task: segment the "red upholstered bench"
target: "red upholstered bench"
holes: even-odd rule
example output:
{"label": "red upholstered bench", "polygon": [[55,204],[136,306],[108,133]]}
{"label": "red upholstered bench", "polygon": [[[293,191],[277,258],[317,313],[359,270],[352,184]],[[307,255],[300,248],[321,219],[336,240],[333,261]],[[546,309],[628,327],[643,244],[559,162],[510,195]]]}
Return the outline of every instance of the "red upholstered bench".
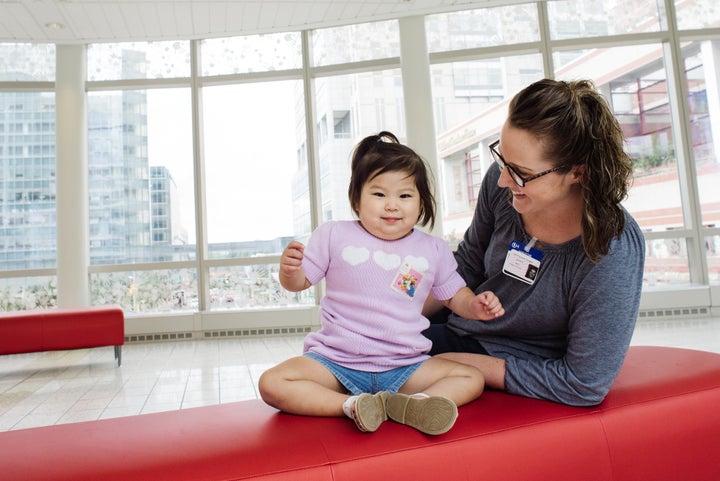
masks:
{"label": "red upholstered bench", "polygon": [[555,480],[614,481],[719,481],[720,473],[720,354],[658,347],[632,347],[618,379],[603,404],[592,408],[576,408],[489,391],[476,401],[459,409],[461,414],[452,431],[432,438],[405,426],[386,421],[375,434],[360,433],[348,419],[299,417],[280,413],[259,401],[247,401],[169,412],[0,433],[0,469],[3,479],[28,481],[47,480],[171,480],[218,481],[255,479],[292,481],[305,480],[364,481],[374,479],[413,480],[466,480],[475,479],[541,481]]}
{"label": "red upholstered bench", "polygon": [[64,350],[106,346],[114,346],[116,363],[121,364],[121,347],[124,343],[124,314],[120,306],[90,306],[92,307],[60,308],[4,312],[0,313],[0,354],[9,354],[58,350]]}

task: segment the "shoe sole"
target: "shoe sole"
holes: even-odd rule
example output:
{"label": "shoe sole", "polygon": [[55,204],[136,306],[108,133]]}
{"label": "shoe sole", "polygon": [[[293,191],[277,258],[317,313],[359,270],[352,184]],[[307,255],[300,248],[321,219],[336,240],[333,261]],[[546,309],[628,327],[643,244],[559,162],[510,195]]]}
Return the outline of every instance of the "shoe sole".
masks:
{"label": "shoe sole", "polygon": [[394,421],[410,426],[426,434],[433,435],[443,434],[452,428],[458,415],[457,407],[453,401],[442,397],[415,398],[398,393],[390,396],[387,401],[386,406],[387,416]]}
{"label": "shoe sole", "polygon": [[356,401],[353,414],[355,423],[360,430],[366,432],[375,432],[383,422],[387,420],[386,407],[386,401],[389,395],[387,392],[381,392],[374,395],[368,394],[361,394]]}

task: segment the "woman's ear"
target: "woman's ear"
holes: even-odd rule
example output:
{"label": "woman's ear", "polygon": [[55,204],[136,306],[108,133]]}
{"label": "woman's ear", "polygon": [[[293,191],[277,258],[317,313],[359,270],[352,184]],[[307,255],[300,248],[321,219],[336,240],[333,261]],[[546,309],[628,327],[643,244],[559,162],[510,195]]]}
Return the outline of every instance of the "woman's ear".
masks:
{"label": "woman's ear", "polygon": [[585,169],[585,164],[581,164],[581,165],[574,166],[571,171],[573,183],[581,183],[584,177]]}

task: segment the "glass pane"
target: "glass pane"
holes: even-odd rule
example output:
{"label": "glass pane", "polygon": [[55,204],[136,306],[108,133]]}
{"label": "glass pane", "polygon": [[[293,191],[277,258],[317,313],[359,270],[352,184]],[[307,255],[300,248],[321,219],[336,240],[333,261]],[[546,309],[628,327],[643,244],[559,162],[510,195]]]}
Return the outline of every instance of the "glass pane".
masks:
{"label": "glass pane", "polygon": [[623,47],[594,49],[585,51],[554,52],[557,67],[556,78],[564,79],[590,78],[594,80],[599,91],[605,96],[622,127],[627,141],[627,149],[635,164],[634,178],[629,197],[624,204],[645,231],[661,231],[685,226],[681,211],[681,202],[673,132],[664,63],[663,50],[660,45],[648,44]]}
{"label": "glass pane", "polygon": [[197,311],[198,307],[197,284],[197,275],[195,269],[166,269],[168,270],[134,271],[90,274],[91,305],[116,304],[121,306],[125,312],[157,312],[180,311]]}
{"label": "glass pane", "polygon": [[368,23],[322,29],[312,31],[311,35],[313,66],[319,66],[396,57],[399,57],[400,53],[398,24],[396,20],[382,22]]}
{"label": "glass pane", "polygon": [[705,242],[708,266],[710,284],[720,284],[720,235],[713,236],[705,237]]}
{"label": "glass pane", "polygon": [[57,220],[56,213],[56,180],[55,97],[53,93],[24,92],[0,92],[0,270],[27,269],[55,267],[56,257]]}
{"label": "glass pane", "polygon": [[516,92],[543,76],[542,60],[540,55],[523,55],[431,66],[434,113],[441,172],[443,202],[444,206],[443,223],[444,237],[451,243],[458,240],[469,225],[473,214],[482,177],[492,161],[487,146],[496,139],[507,114],[507,103]]}
{"label": "glass pane", "polygon": [[0,43],[0,81],[55,81],[55,72],[56,50],[54,44],[24,44]]}
{"label": "glass pane", "polygon": [[204,40],[200,42],[201,56],[201,75],[205,76],[281,70],[302,68],[302,52],[301,37],[299,32],[287,32],[285,33],[245,36]]}
{"label": "glass pane", "polygon": [[720,39],[708,39],[706,40],[686,43],[683,47],[683,59],[688,95],[687,105],[691,126],[690,133],[697,178],[703,225],[713,227],[720,226],[720,163],[720,79],[720,64],[717,60],[720,56]]}
{"label": "glass pane", "polygon": [[246,266],[232,266],[211,268],[209,281],[210,291],[210,310],[257,308],[306,305],[313,305],[315,301],[314,296],[315,289],[308,289],[296,293],[288,291],[280,285],[278,277],[279,264],[261,264]]}
{"label": "glass pane", "polygon": [[273,82],[207,87],[203,89],[203,106],[207,217],[209,252],[211,258],[249,257],[259,254],[279,254],[292,237],[306,234],[310,230],[309,216],[303,218],[298,212],[309,212],[307,164],[305,150],[302,83],[294,80]]}
{"label": "glass pane", "polygon": [[717,27],[720,26],[720,3],[716,0],[675,0],[676,16],[679,29],[693,29]]}
{"label": "glass pane", "polygon": [[350,208],[347,194],[350,176],[350,163],[351,151],[362,138],[386,130],[392,132],[403,142],[405,134],[405,126],[402,85],[400,71],[394,69],[357,74],[319,78],[314,81],[319,137],[318,141],[322,200],[322,222],[332,219],[350,219],[355,218]]}
{"label": "glass pane", "polygon": [[38,277],[12,278],[0,279],[0,311],[6,311],[27,310],[39,308],[49,308],[57,306],[57,278],[54,276]]}
{"label": "glass pane", "polygon": [[539,41],[540,40],[538,24],[537,8],[534,3],[523,4],[433,15],[426,16],[427,43],[429,52],[437,52]]}
{"label": "glass pane", "polygon": [[88,81],[139,79],[174,78],[190,77],[190,41],[166,41],[164,42],[134,42],[111,44],[92,44],[88,46],[87,57]]}
{"label": "glass pane", "polygon": [[90,252],[92,264],[108,264],[195,259],[194,187],[192,153],[191,106],[189,89],[154,89],[146,90],[91,92],[88,97],[88,153],[89,175]]}
{"label": "glass pane", "polygon": [[560,0],[547,2],[550,32],[552,39],[581,38],[634,33],[659,31],[661,24],[666,25],[665,19],[657,7],[663,2],[641,0]]}
{"label": "glass pane", "polygon": [[684,239],[656,239],[652,240],[646,240],[646,247],[645,270],[644,274],[643,287],[668,286],[682,284],[687,284],[690,282],[688,265],[687,250],[687,245]]}

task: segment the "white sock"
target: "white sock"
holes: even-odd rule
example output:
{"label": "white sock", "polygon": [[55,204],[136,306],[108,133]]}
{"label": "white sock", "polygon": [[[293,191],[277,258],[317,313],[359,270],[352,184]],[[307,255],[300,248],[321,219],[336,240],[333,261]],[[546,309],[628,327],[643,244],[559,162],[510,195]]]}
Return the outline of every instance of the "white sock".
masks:
{"label": "white sock", "polygon": [[349,397],[346,400],[343,404],[342,408],[344,413],[348,418],[353,419],[354,419],[353,414],[353,407],[359,396],[355,395]]}
{"label": "white sock", "polygon": [[429,398],[430,396],[423,392],[419,392],[412,395],[409,397],[418,398]]}

